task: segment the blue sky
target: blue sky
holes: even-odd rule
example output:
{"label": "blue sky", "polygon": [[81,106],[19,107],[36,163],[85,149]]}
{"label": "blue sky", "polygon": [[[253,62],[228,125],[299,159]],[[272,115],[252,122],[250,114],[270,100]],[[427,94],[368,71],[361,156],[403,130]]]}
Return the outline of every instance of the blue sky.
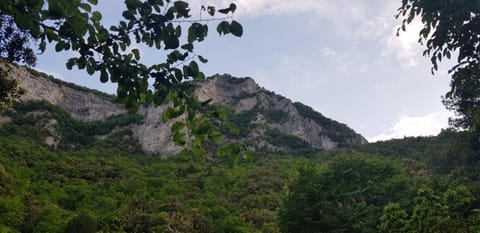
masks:
{"label": "blue sky", "polygon": [[[239,8],[233,17],[244,25],[244,35],[241,39],[230,36],[219,37],[214,28],[214,22],[210,23],[211,29],[207,41],[197,46],[197,53],[209,58],[209,62],[201,67],[208,76],[217,73],[228,73],[238,77],[251,77],[264,87],[293,100],[306,104],[325,115],[348,125],[371,141],[408,136],[433,135],[448,126],[447,118],[453,114],[446,111],[440,99],[449,89],[449,77],[447,71],[451,64],[445,63],[433,77],[430,72],[431,65],[427,58],[421,56],[423,47],[416,42],[420,23],[415,21],[399,38],[394,34],[400,22],[393,17],[402,0],[306,0],[298,1],[276,0],[235,0]],[[51,74],[61,79],[108,92],[114,92],[115,86],[102,84],[97,78],[88,76],[85,72],[67,71],[64,64],[70,54],[64,53],[47,52],[39,58],[37,69]],[[104,13],[104,21],[107,25],[114,23],[121,12],[123,1],[100,1],[99,9]],[[140,47],[144,60],[148,63],[164,59],[164,53]],[[191,0],[193,10],[198,9],[201,4],[213,4],[219,6],[228,6],[231,1],[225,0]]]}

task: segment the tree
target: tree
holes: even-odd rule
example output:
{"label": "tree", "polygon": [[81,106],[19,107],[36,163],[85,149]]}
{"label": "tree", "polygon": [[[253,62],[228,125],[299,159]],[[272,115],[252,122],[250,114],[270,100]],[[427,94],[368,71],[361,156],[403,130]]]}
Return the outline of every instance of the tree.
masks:
{"label": "tree", "polygon": [[0,110],[8,109],[12,104],[14,100],[18,99],[22,95],[26,92],[24,90],[18,86],[18,84],[17,80],[12,79],[8,77],[8,73],[9,71],[7,67],[4,67],[0,66]]}
{"label": "tree", "polygon": [[[202,7],[212,18],[218,12],[227,16],[219,19],[214,18],[191,20],[189,4],[183,1],[157,0],[142,1],[138,0],[125,0],[126,10],[122,13],[123,19],[118,24],[107,28],[101,23],[102,14],[94,10],[97,0],[80,1],[42,0],[28,1],[6,0],[0,8],[0,15],[12,17],[19,29],[29,32],[31,37],[39,40],[39,48],[41,52],[45,51],[47,43],[55,44],[55,51],[73,51],[79,55],[67,61],[67,68],[71,69],[75,66],[91,75],[97,72],[100,74],[100,81],[118,83],[117,95],[120,102],[125,104],[130,110],[135,111],[139,104],[152,101],[157,104],[180,99],[184,99],[190,95],[189,84],[181,81],[204,78],[204,74],[199,69],[196,59],[206,62],[204,58],[194,53],[194,43],[203,41],[208,33],[207,21],[229,19],[237,7],[233,3],[227,8],[216,11],[214,6]],[[162,63],[147,66],[141,62],[141,53],[139,49],[130,48],[133,42],[165,51],[167,59]],[[232,34],[240,37],[244,31],[238,21],[220,21],[217,30],[220,34]],[[188,31],[184,37],[183,23],[189,23]]]}
{"label": "tree", "polygon": [[449,110],[454,110],[459,117],[450,121],[453,126],[460,128],[469,128],[473,130],[478,130],[480,126],[480,12],[480,1],[459,1],[441,0],[437,1],[425,0],[403,0],[402,5],[398,10],[397,18],[402,18],[402,26],[398,29],[405,31],[408,24],[418,17],[423,24],[423,28],[420,32],[419,37],[419,42],[426,45],[423,55],[430,58],[433,66],[432,73],[438,69],[438,63],[445,58],[449,59],[456,54],[458,63],[448,71],[452,74],[451,87],[450,91],[445,95],[443,102]]}
{"label": "tree", "polygon": [[[158,105],[168,102],[174,104],[163,113],[164,121],[184,115],[186,121],[176,124],[172,129],[177,144],[185,144],[187,136],[182,128],[188,127],[196,140],[189,147],[201,153],[201,145],[203,138],[216,138],[219,133],[212,129],[212,123],[200,117],[195,112],[206,103],[199,103],[193,96],[194,84],[186,81],[205,79],[205,75],[200,70],[197,61],[204,63],[208,60],[194,52],[196,43],[204,41],[208,34],[208,22],[213,20],[219,22],[216,30],[221,35],[230,34],[239,37],[243,34],[243,27],[232,18],[237,6],[232,3],[225,9],[217,9],[213,6],[202,6],[200,10],[209,14],[206,18],[191,19],[189,3],[184,1],[158,0],[125,0],[125,9],[122,14],[123,19],[117,24],[107,27],[101,23],[102,14],[94,9],[98,0],[81,0],[75,1],[53,0],[4,0],[0,6],[0,16],[7,19],[13,19],[15,25],[22,32],[27,32],[30,37],[38,41],[39,49],[43,53],[47,48],[47,44],[54,44],[56,52],[67,51],[75,52],[77,56],[69,59],[66,63],[68,69],[75,67],[91,75],[98,73],[101,82],[117,83],[117,101],[125,105],[130,112],[135,112],[141,104],[151,103]],[[131,47],[134,42],[163,52],[165,59],[161,63],[149,65],[143,63],[140,49]]]}
{"label": "tree", "polygon": [[445,192],[436,192],[430,187],[424,186],[418,190],[416,197],[405,206],[413,206],[413,210],[408,214],[409,211],[403,208],[397,203],[390,203],[384,209],[381,218],[380,230],[387,233],[402,232],[436,233],[437,232],[477,232],[480,228],[479,217],[479,209],[474,209],[474,198],[470,191],[464,186],[459,186],[447,189]]}
{"label": "tree", "polygon": [[354,156],[337,158],[323,170],[319,170],[312,167],[302,168],[299,172],[299,177],[289,188],[289,192],[283,200],[279,213],[279,220],[281,231],[286,233],[293,232],[307,233],[314,232],[377,232],[377,228],[381,211],[387,203],[400,200],[409,193],[408,183],[397,164],[377,159]]}
{"label": "tree", "polygon": [[0,57],[4,59],[9,62],[21,62],[26,64],[30,66],[34,66],[36,62],[36,56],[33,50],[30,45],[33,39],[27,31],[19,29],[16,25],[12,17],[7,15],[0,15]]}
{"label": "tree", "polygon": [[[5,15],[0,15],[0,58],[8,62],[21,62],[31,66],[35,65],[36,61],[36,56],[30,46],[30,43],[32,39],[28,32],[20,29],[16,26],[12,17]],[[20,97],[25,91],[18,87],[18,82],[8,77],[8,67],[4,66],[0,66],[0,110],[9,108],[14,100]]]}

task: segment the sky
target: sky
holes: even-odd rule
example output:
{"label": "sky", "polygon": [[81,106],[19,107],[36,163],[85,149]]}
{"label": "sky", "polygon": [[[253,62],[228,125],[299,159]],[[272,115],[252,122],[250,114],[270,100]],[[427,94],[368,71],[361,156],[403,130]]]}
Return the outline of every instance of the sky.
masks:
{"label": "sky", "polygon": [[[347,125],[371,141],[385,140],[410,136],[426,136],[438,134],[442,128],[448,127],[448,117],[454,116],[441,104],[441,98],[449,89],[450,77],[447,72],[453,63],[447,61],[440,66],[439,71],[432,75],[430,71],[431,65],[428,58],[422,56],[423,47],[416,42],[422,24],[416,20],[397,38],[396,31],[400,23],[394,16],[402,0],[306,0],[298,1],[276,0],[190,0],[193,10],[199,9],[202,4],[226,7],[233,1],[238,7],[233,17],[243,25],[244,35],[240,38],[229,36],[220,36],[215,31],[215,22],[209,22],[210,32],[206,41],[196,45],[196,53],[208,58],[209,62],[200,67],[207,76],[227,73],[237,77],[251,77],[261,86],[294,101],[298,101],[310,106],[324,115]],[[55,53],[53,48],[39,56],[36,68],[66,81],[111,93],[116,92],[113,84],[102,84],[97,77],[91,77],[83,71],[68,71],[64,64],[72,53]],[[119,20],[124,2],[117,0],[99,1],[98,9],[104,14],[103,24],[110,25]],[[164,60],[164,53],[139,46],[146,63]]]}

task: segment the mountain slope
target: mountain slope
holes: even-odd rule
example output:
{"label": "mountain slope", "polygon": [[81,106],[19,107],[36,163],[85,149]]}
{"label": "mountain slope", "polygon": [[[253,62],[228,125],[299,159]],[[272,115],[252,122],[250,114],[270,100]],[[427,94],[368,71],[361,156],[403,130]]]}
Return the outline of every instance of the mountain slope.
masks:
{"label": "mountain slope", "polygon": [[[345,125],[325,117],[311,108],[300,103],[294,103],[290,100],[260,87],[250,78],[235,78],[228,75],[218,75],[200,82],[196,94],[201,101],[211,99],[212,105],[222,105],[231,110],[229,119],[239,130],[239,135],[230,135],[227,139],[243,142],[246,146],[255,151],[276,152],[305,148],[330,149],[367,143],[364,138]],[[22,100],[45,100],[64,109],[76,119],[86,121],[97,121],[127,113],[122,107],[114,102],[112,97],[106,94],[57,80],[50,76],[22,67],[12,66],[11,76],[19,81],[20,85],[28,91]],[[163,123],[160,115],[167,106],[163,105],[158,107],[148,106],[142,107],[138,113],[144,120],[127,126],[124,125],[120,128],[129,128],[143,150],[148,153],[166,156],[177,154],[182,148],[174,144],[171,139],[170,128],[174,121]],[[103,135],[96,135],[99,139]]]}
{"label": "mountain slope", "polygon": [[[319,149],[330,149],[352,145],[363,144],[367,142],[364,138],[345,125],[325,117],[311,108],[298,102],[294,103],[290,100],[258,86],[252,78],[235,78],[229,75],[216,75],[202,82],[197,91],[197,95],[201,101],[211,99],[210,103],[224,105],[231,109],[235,114],[230,120],[243,130],[243,140],[249,145],[253,145],[255,149],[271,151],[281,151],[285,149],[298,149],[304,144]],[[293,145],[285,145],[290,141]]]}

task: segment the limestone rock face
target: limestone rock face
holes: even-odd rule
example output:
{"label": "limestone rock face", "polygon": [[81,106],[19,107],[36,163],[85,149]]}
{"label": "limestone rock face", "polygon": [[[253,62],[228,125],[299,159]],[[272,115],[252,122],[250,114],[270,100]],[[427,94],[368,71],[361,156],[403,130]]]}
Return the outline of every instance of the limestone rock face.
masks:
{"label": "limestone rock face", "polygon": [[66,83],[56,80],[48,79],[42,76],[36,75],[24,67],[17,67],[11,66],[11,70],[8,75],[18,80],[20,86],[26,90],[26,94],[21,98],[24,100],[46,100],[52,104],[57,105],[67,110],[74,118],[89,121],[101,120],[111,116],[126,113],[126,110],[121,106],[112,102],[112,99],[86,91],[82,91],[70,86],[66,85]]}
{"label": "limestone rock face", "polygon": [[144,151],[149,153],[156,154],[166,157],[172,155],[178,154],[183,148],[174,144],[171,137],[171,127],[175,121],[173,120],[166,123],[162,122],[161,118],[163,111],[168,107],[165,105],[156,107],[150,106],[144,107],[139,110],[139,114],[144,115],[144,120],[143,124],[133,126],[133,131]]}
{"label": "limestone rock face", "polygon": [[[211,100],[212,104],[225,106],[232,110],[232,122],[239,126],[241,137],[237,136],[229,139],[244,142],[251,150],[268,151],[282,151],[307,147],[322,149],[329,149],[356,144],[362,144],[367,142],[362,136],[356,133],[345,125],[327,118],[307,106],[300,104],[262,88],[252,78],[235,78],[228,75],[216,75],[198,83],[196,94],[200,100]],[[27,90],[27,94],[23,96],[23,100],[44,100],[61,107],[68,111],[74,118],[86,121],[93,121],[102,120],[108,117],[127,113],[123,107],[113,102],[113,99],[104,94],[47,77],[31,70],[21,67],[12,66],[10,76],[18,80],[21,87]],[[171,138],[170,128],[174,121],[162,123],[162,112],[166,109],[167,105],[156,107],[149,105],[140,108],[138,113],[145,118],[142,123],[129,126],[145,152],[162,156],[168,156],[178,154],[183,148],[175,145]],[[56,137],[46,138],[46,143],[51,144],[57,143]],[[56,122],[51,122],[49,127],[54,128]]]}
{"label": "limestone rock face", "polygon": [[[237,78],[227,75],[216,75],[201,83],[197,91],[198,98],[203,101],[211,99],[211,103],[225,105],[237,113],[252,111],[256,113],[256,117],[252,124],[261,129],[253,130],[254,132],[244,139],[248,144],[261,145],[267,148],[276,148],[268,142],[266,132],[274,130],[286,136],[293,136],[302,140],[312,147],[320,149],[332,149],[343,146],[368,143],[366,139],[349,128],[345,125],[329,119],[307,106],[298,103],[294,103],[290,100],[258,86],[252,78]],[[322,121],[328,123],[323,126]]]}

